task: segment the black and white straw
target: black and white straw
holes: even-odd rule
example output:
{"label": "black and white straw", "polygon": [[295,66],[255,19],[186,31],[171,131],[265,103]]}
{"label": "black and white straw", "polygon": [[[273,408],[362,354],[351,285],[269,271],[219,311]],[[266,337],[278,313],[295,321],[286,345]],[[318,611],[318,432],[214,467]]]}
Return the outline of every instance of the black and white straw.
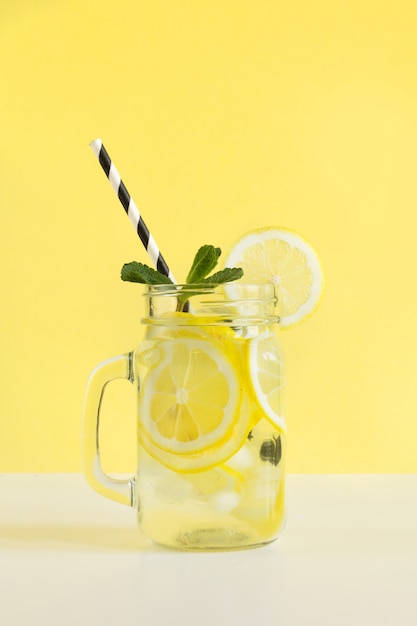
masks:
{"label": "black and white straw", "polygon": [[149,231],[134,201],[130,195],[119,174],[104,146],[101,139],[96,139],[89,144],[98,159],[114,191],[118,197],[123,207],[145,248],[153,264],[159,272],[169,277],[174,283],[176,282],[153,237]]}

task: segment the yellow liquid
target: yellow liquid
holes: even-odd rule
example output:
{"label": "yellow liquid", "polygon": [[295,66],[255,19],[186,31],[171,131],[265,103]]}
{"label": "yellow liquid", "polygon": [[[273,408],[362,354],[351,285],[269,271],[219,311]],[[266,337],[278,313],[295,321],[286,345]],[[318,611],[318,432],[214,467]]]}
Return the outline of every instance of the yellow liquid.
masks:
{"label": "yellow liquid", "polygon": [[[271,542],[276,538],[284,520],[285,432],[267,413],[253,383],[248,357],[251,343],[261,334],[256,328],[240,330],[228,328],[200,327],[197,333],[207,341],[222,342],[225,349],[239,377],[241,400],[240,405],[242,429],[236,428],[225,446],[227,458],[208,452],[203,457],[205,467],[187,471],[187,455],[183,460],[180,471],[166,465],[154,450],[139,440],[138,461],[138,523],[143,533],[156,543],[180,550],[224,550],[248,548]],[[148,359],[164,332],[154,328],[147,343]],[[182,328],[169,331],[163,339],[173,341],[187,332]],[[280,388],[281,382],[278,363],[271,363],[270,376],[276,375],[276,388]],[[139,397],[139,421],[143,420],[141,402]],[[274,360],[274,350],[265,357]],[[145,370],[142,385],[148,384]],[[275,410],[280,408],[275,396]]]}

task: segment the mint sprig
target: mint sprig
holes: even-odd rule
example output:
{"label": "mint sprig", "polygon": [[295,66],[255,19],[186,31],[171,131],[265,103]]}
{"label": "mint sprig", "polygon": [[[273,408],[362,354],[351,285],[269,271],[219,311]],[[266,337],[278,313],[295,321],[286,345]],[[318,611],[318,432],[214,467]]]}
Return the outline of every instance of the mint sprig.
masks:
{"label": "mint sprig", "polygon": [[[186,279],[186,285],[190,286],[190,290],[184,289],[178,296],[178,302],[177,311],[184,311],[186,308],[186,304],[191,295],[195,295],[199,292],[197,287],[209,285],[215,286],[240,279],[243,275],[243,270],[240,268],[225,268],[209,275],[216,266],[221,254],[221,249],[207,244],[200,247],[195,256],[190,270]],[[125,281],[138,283],[155,285],[160,284],[172,284],[172,280],[157,270],[138,262],[134,261],[123,265],[121,272],[121,279]]]}

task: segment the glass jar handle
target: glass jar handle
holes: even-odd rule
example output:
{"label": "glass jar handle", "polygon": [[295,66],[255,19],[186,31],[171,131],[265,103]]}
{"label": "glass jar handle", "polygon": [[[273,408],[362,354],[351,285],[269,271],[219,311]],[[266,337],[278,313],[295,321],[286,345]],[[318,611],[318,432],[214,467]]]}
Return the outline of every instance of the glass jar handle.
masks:
{"label": "glass jar handle", "polygon": [[104,472],[101,465],[99,439],[101,408],[104,392],[107,384],[116,379],[126,379],[133,383],[135,377],[133,371],[133,353],[128,353],[107,360],[98,365],[90,375],[87,386],[83,411],[82,434],[82,452],[83,472],[90,486],[101,495],[121,503],[131,506],[135,506],[135,477],[124,479],[116,479],[111,477]]}

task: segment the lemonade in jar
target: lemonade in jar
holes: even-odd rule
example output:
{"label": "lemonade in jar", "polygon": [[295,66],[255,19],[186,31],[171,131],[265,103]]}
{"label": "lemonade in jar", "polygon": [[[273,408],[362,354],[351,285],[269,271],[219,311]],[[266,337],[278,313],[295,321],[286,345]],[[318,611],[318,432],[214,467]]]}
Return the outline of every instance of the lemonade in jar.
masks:
{"label": "lemonade in jar", "polygon": [[[275,329],[277,323],[275,290],[272,285],[236,285],[231,288],[207,286],[189,288],[185,285],[149,287],[144,297],[153,313],[143,320],[146,326],[145,340],[135,352],[134,360],[138,370],[136,378],[140,383],[138,391],[138,452],[137,495],[139,527],[155,542],[181,549],[214,549],[248,547],[272,541],[276,536],[284,520],[285,424],[282,412],[283,365]],[[192,312],[176,312],[177,294],[189,291]]]}

